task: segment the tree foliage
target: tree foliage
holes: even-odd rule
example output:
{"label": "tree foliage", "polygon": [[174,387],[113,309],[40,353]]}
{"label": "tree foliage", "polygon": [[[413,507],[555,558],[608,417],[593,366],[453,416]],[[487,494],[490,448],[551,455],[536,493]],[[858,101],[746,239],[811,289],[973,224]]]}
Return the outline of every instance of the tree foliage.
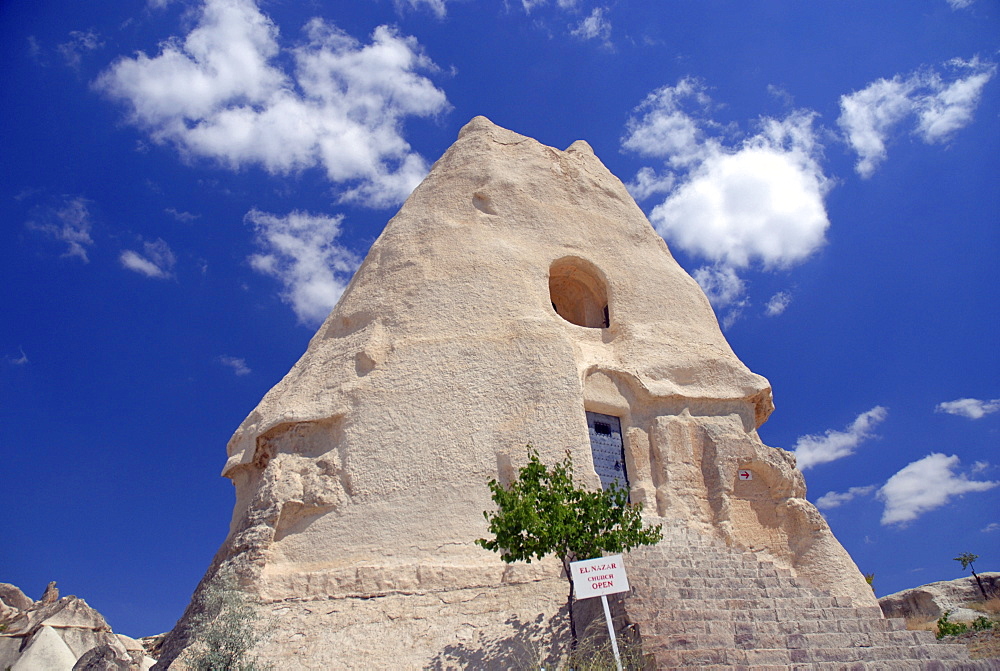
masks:
{"label": "tree foliage", "polygon": [[[963,553],[953,559],[962,564],[963,571],[975,562],[980,556],[972,553]],[[973,575],[975,573],[973,567]]]}
{"label": "tree foliage", "polygon": [[971,572],[977,583],[982,594],[985,599],[989,598],[980,578],[976,573],[974,567],[973,562],[977,560],[980,556],[975,554],[966,552],[952,559],[961,563],[963,571],[967,568],[971,568]]}
{"label": "tree foliage", "polygon": [[642,504],[628,504],[628,491],[615,486],[607,490],[589,491],[576,486],[573,480],[573,464],[568,450],[564,460],[549,469],[540,461],[537,451],[529,446],[529,462],[519,470],[518,478],[506,488],[495,479],[488,483],[498,510],[484,512],[493,539],[478,539],[476,543],[488,550],[500,552],[504,562],[524,561],[529,563],[551,553],[565,561],[588,559],[658,542],[662,537],[660,525],[644,528],[641,516]]}
{"label": "tree foliage", "polygon": [[572,609],[573,595],[570,562],[599,557],[606,553],[620,553],[639,546],[655,544],[662,538],[661,525],[645,528],[641,515],[642,505],[628,503],[628,490],[613,486],[608,490],[588,491],[574,484],[572,459],[568,450],[565,459],[549,468],[542,463],[536,450],[528,445],[528,464],[520,468],[517,478],[506,487],[493,478],[488,484],[498,509],[484,512],[492,539],[478,539],[476,543],[486,549],[500,553],[504,562],[524,561],[528,563],[553,553],[562,561],[567,578],[570,582],[569,609],[572,636],[577,639]]}

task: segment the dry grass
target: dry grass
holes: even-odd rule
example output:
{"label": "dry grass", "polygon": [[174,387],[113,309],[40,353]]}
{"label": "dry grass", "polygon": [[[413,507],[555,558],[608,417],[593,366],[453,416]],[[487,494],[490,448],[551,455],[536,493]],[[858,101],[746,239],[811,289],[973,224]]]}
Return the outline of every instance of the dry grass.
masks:
{"label": "dry grass", "polygon": [[[563,654],[557,663],[547,665],[539,661],[531,662],[516,666],[521,671],[615,671],[616,665],[610,640],[605,636],[584,635],[579,642],[575,650]],[[641,642],[632,627],[626,627],[625,631],[619,633],[617,641],[621,663],[625,671],[639,671],[651,667],[653,657],[643,654]],[[540,660],[547,656],[535,650],[526,656],[530,659]]]}
{"label": "dry grass", "polygon": [[912,631],[930,631],[936,634],[937,632],[937,624],[936,619],[932,619],[924,617],[907,617],[905,619],[906,629]]}
{"label": "dry grass", "polygon": [[990,615],[1000,615],[1000,597],[993,597],[985,601],[979,602],[971,602],[966,604],[966,607]]}
{"label": "dry grass", "polygon": [[[598,642],[590,639],[581,641],[577,649],[569,655],[560,669],[570,669],[574,671],[613,671],[616,667],[611,644],[609,640]],[[619,653],[623,668],[628,671],[636,671],[647,668],[649,660],[643,655],[641,644],[637,637],[630,632],[626,632],[618,638]]]}
{"label": "dry grass", "polygon": [[940,643],[958,643],[966,646],[972,659],[1000,659],[1000,629],[996,628],[988,631],[969,632],[953,637],[946,637]]}

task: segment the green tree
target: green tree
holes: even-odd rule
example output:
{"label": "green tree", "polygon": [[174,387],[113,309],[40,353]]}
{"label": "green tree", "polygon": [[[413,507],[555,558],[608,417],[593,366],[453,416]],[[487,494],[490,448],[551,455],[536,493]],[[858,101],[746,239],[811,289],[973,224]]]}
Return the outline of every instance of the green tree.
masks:
{"label": "green tree", "polygon": [[589,491],[576,486],[573,480],[573,463],[568,449],[565,459],[549,469],[540,461],[537,451],[528,444],[528,463],[520,468],[517,479],[504,488],[495,478],[488,483],[498,510],[484,512],[493,539],[478,539],[476,543],[486,549],[499,553],[506,563],[539,559],[554,553],[562,562],[569,585],[568,610],[572,638],[575,646],[577,638],[573,609],[574,592],[569,563],[599,557],[606,553],[624,552],[638,546],[656,544],[662,537],[661,525],[645,528],[641,517],[642,504],[629,504],[627,490],[614,486],[607,490]]}
{"label": "green tree", "polygon": [[973,575],[985,600],[989,598],[979,577],[974,570],[973,562],[979,558],[979,555],[971,553],[963,553],[953,559],[961,563],[963,571],[967,568],[971,568],[972,575]]}
{"label": "green tree", "polygon": [[255,599],[239,588],[235,574],[230,570],[223,569],[201,593],[201,611],[192,619],[193,635],[200,644],[188,664],[198,671],[262,671],[270,667],[261,665],[250,652],[262,639],[264,630]]}

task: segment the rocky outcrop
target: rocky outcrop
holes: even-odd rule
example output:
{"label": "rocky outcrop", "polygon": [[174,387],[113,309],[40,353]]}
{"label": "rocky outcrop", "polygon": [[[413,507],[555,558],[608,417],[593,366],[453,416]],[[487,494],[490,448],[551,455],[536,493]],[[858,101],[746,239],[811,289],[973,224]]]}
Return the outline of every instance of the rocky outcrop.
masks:
{"label": "rocky outcrop", "polygon": [[0,623],[5,625],[0,636],[0,669],[15,671],[70,671],[75,669],[136,671],[150,668],[155,661],[144,654],[141,644],[127,637],[116,635],[100,613],[89,606],[84,600],[72,595],[60,598],[54,582],[49,584],[42,598],[34,603],[17,588],[6,583],[0,584],[0,603],[6,610],[0,612]]}
{"label": "rocky outcrop", "polygon": [[12,609],[19,610],[26,610],[32,607],[34,602],[15,586],[7,583],[0,583],[0,603]]}
{"label": "rocky outcrop", "polygon": [[[971,576],[948,581],[940,581],[894,593],[880,598],[878,603],[886,617],[911,618],[929,620],[937,620],[947,611],[951,611],[949,619],[954,622],[970,622],[984,613],[970,608],[967,604],[984,601],[984,597],[975,579]],[[988,572],[978,574],[986,593],[991,597],[1000,597],[1000,572]]]}
{"label": "rocky outcrop", "polygon": [[108,644],[103,644],[91,649],[77,660],[71,671],[129,671],[133,668],[130,657]]}

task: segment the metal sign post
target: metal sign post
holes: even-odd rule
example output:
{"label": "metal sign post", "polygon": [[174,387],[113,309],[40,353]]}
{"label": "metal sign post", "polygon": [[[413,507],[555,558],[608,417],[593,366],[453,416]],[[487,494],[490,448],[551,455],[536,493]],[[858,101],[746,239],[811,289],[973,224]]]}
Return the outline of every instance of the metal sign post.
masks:
{"label": "metal sign post", "polygon": [[602,593],[601,598],[612,647],[614,657],[617,668],[617,671],[623,671],[616,639],[616,635],[613,626],[612,619],[606,595]]}
{"label": "metal sign post", "polygon": [[569,565],[575,593],[577,600],[601,596],[603,607],[616,664],[618,671],[623,671],[611,615],[606,595],[628,591],[629,586],[621,555],[605,557],[573,562]]}

